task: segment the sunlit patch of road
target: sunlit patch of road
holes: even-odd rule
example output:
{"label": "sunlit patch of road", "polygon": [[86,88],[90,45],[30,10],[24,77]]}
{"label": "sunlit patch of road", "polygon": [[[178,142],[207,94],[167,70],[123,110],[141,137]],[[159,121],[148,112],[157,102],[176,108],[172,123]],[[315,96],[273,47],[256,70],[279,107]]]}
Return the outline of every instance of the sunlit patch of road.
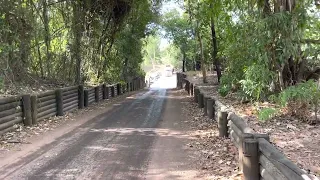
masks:
{"label": "sunlit patch of road", "polygon": [[152,84],[151,83],[150,87],[152,90],[163,89],[172,89],[176,88],[176,74],[171,75],[173,76],[166,76],[164,75],[162,76]]}

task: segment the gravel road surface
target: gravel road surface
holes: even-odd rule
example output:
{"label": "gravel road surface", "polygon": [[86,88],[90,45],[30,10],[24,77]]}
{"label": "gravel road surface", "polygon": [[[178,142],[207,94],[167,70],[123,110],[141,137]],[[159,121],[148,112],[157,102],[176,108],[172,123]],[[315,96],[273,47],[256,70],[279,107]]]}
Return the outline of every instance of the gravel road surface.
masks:
{"label": "gravel road surface", "polygon": [[[65,180],[74,179],[101,179],[105,180],[112,179],[126,180],[135,179],[197,179],[197,170],[192,167],[193,161],[192,154],[189,149],[184,146],[190,138],[181,126],[183,119],[181,115],[182,107],[179,97],[172,89],[176,83],[176,76],[171,77],[161,77],[156,83],[152,84],[150,89],[125,99],[112,105],[109,110],[76,127],[67,133],[61,135],[48,144],[45,143],[34,151],[11,161],[4,157],[0,158],[0,179],[11,179],[15,180],[24,179],[36,180],[53,179],[61,179]],[[50,137],[49,131],[43,138]]]}

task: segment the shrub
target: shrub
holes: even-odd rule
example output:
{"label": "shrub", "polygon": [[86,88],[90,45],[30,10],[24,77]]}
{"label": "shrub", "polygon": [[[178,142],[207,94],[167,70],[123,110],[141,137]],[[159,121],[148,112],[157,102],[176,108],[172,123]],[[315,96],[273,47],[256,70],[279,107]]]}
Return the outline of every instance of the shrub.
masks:
{"label": "shrub", "polygon": [[287,108],[289,114],[295,116],[304,120],[306,120],[310,114],[309,115],[309,110],[310,108],[314,110],[316,117],[320,99],[320,93],[319,86],[315,81],[311,80],[308,81],[303,83],[301,83],[295,86],[292,86],[286,89],[282,92],[280,93],[278,98],[280,105],[281,105]]}
{"label": "shrub", "polygon": [[274,108],[265,108],[261,110],[260,110],[258,114],[258,116],[259,120],[264,121],[268,120],[274,117],[278,112],[278,110]]}

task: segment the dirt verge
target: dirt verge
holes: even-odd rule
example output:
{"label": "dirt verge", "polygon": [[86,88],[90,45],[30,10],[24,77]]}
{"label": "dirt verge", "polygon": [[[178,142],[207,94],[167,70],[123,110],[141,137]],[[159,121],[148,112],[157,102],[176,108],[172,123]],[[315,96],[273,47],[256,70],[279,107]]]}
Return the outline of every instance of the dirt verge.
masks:
{"label": "dirt verge", "polygon": [[202,87],[206,94],[217,97],[222,103],[244,118],[250,127],[257,132],[270,134],[271,142],[291,160],[301,168],[314,175],[320,176],[320,125],[312,126],[302,122],[295,118],[286,116],[277,117],[265,122],[259,121],[257,114],[257,110],[259,107],[266,106],[271,107],[275,105],[267,103],[259,103],[253,104],[249,103],[245,104],[241,103],[234,95],[223,97],[218,94],[218,88],[216,76],[210,73],[208,77],[209,84],[202,84],[202,78],[197,74],[193,73],[189,73],[188,79],[195,84],[209,87]]}
{"label": "dirt verge", "polygon": [[[236,147],[233,144],[230,139],[226,138],[219,137],[218,127],[216,122],[203,115],[202,109],[198,108],[196,103],[194,103],[192,97],[188,97],[184,100],[183,113],[185,120],[185,124],[190,127],[191,131],[189,131],[190,136],[194,137],[188,145],[187,143],[188,148],[192,148],[195,149],[195,155],[198,160],[197,166],[203,175],[206,179],[225,180],[231,180],[241,179],[241,175],[238,170],[237,165],[237,156],[238,152]],[[186,92],[184,90],[180,90],[182,95],[186,96]]]}

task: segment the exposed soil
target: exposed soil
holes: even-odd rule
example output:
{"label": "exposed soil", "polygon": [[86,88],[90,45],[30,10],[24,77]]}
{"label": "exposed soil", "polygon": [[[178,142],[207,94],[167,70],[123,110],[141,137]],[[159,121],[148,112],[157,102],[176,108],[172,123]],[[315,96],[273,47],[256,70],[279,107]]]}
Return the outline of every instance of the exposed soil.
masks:
{"label": "exposed soil", "polygon": [[203,86],[211,86],[201,88],[208,94],[216,97],[226,106],[244,118],[244,119],[251,128],[257,132],[270,134],[271,142],[292,161],[297,164],[301,168],[312,174],[320,177],[320,125],[311,126],[293,117],[283,115],[280,117],[276,117],[265,122],[259,121],[257,114],[257,109],[263,107],[273,107],[276,105],[269,103],[257,103],[253,104],[249,103],[243,104],[232,94],[225,97],[220,96],[218,93],[218,88],[216,76],[209,73],[208,80],[209,83],[205,84],[202,83],[202,77],[196,73],[189,73],[188,79],[194,83]]}

